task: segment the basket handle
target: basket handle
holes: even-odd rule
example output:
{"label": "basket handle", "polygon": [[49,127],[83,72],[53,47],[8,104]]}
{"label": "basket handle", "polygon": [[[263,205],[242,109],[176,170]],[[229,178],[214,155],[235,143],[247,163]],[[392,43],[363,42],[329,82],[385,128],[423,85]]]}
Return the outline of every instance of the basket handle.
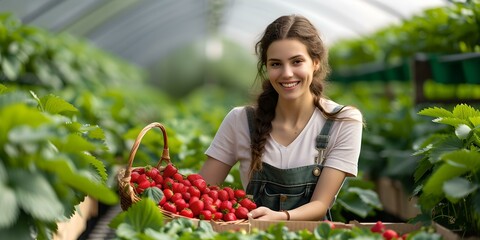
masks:
{"label": "basket handle", "polygon": [[162,124],[157,122],[153,122],[143,128],[137,137],[134,143],[130,152],[128,166],[124,176],[129,177],[131,173],[132,169],[132,166],[135,155],[139,147],[141,141],[145,134],[151,129],[157,127],[161,129],[163,134],[164,143],[164,147],[162,152],[162,156],[158,163],[157,162],[156,168],[159,168],[161,164],[163,161],[170,162],[170,160],[168,144],[167,136],[165,128]]}

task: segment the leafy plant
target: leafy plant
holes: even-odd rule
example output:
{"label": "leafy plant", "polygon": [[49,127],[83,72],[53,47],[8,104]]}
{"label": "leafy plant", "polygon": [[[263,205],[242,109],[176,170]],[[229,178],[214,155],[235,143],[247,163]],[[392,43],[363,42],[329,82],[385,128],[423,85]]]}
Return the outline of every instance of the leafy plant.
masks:
{"label": "leafy plant", "polygon": [[418,114],[435,118],[433,122],[450,126],[445,130],[432,134],[420,145],[416,154],[422,157],[415,172],[416,192],[419,198],[422,214],[417,218],[436,221],[452,229],[457,230],[464,235],[474,235],[480,231],[480,194],[478,190],[480,185],[480,111],[466,104],[458,104],[451,111],[438,107],[432,107],[421,110]]}
{"label": "leafy plant", "polygon": [[82,202],[87,195],[107,204],[115,204],[118,200],[117,194],[105,184],[107,174],[104,164],[96,158],[96,154],[105,150],[103,131],[97,126],[76,122],[74,117],[77,110],[73,105],[54,95],[49,95],[39,98],[33,93],[29,96],[26,92],[18,91],[11,91],[0,84],[0,117],[2,121],[0,128],[0,190],[0,211],[2,215],[0,222],[0,235],[8,239],[51,239],[53,234],[57,229],[57,223],[71,217],[75,211],[75,206]]}

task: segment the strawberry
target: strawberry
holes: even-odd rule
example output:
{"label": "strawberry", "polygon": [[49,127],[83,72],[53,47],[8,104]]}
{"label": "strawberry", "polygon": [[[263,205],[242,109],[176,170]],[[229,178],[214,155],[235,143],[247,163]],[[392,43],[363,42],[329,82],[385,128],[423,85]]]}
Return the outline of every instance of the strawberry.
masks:
{"label": "strawberry", "polygon": [[224,215],[223,214],[222,212],[218,211],[216,212],[211,213],[213,214],[212,219],[215,220],[222,220]]}
{"label": "strawberry", "polygon": [[206,210],[208,210],[213,213],[217,212],[217,206],[213,204],[209,204],[205,203],[204,208]]}
{"label": "strawberry", "polygon": [[222,200],[220,201],[225,201],[229,200],[229,195],[227,191],[223,189],[221,190],[219,190],[218,193],[218,199]]}
{"label": "strawberry", "polygon": [[385,238],[383,239],[389,240],[398,238],[398,233],[396,231],[389,229],[388,229],[384,231],[382,235]]}
{"label": "strawberry", "polygon": [[140,174],[138,177],[136,182],[139,183],[145,181],[149,180],[148,179],[146,175],[144,174]]}
{"label": "strawberry", "polygon": [[192,186],[195,186],[196,187],[203,193],[207,187],[206,181],[202,179],[197,179],[192,182]]}
{"label": "strawberry", "polygon": [[181,183],[177,182],[173,182],[172,185],[172,190],[176,193],[184,193],[186,190],[185,186]]}
{"label": "strawberry", "polygon": [[157,168],[151,167],[147,167],[148,170],[145,172],[145,176],[146,175],[152,179],[154,179],[158,174],[159,176],[160,172]]}
{"label": "strawberry", "polygon": [[230,200],[234,199],[235,195],[234,197],[234,190],[230,187],[225,187],[223,188],[228,194],[228,199]]}
{"label": "strawberry", "polygon": [[163,179],[162,175],[156,175],[153,179],[157,185],[163,184]]}
{"label": "strawberry", "polygon": [[164,177],[163,185],[163,189],[172,189],[172,188],[174,181],[172,178],[168,177]]}
{"label": "strawberry", "polygon": [[188,208],[185,208],[183,209],[178,213],[182,216],[189,218],[193,218],[193,216],[194,216],[192,211]]}
{"label": "strawberry", "polygon": [[203,179],[203,178],[200,174],[192,173],[194,174],[190,174],[187,176],[188,182],[189,180],[192,184],[193,182],[194,181],[198,179]]}
{"label": "strawberry", "polygon": [[227,200],[225,201],[223,201],[220,205],[219,209],[224,213],[228,213],[232,211],[233,206],[231,202]]}
{"label": "strawberry", "polygon": [[209,196],[214,200],[218,199],[218,191],[216,190],[212,190],[212,189],[208,192],[208,196]]}
{"label": "strawberry", "polygon": [[190,204],[195,201],[199,200],[201,199],[195,196],[192,196],[189,200],[189,204]]}
{"label": "strawberry", "polygon": [[151,186],[151,183],[147,180],[145,180],[143,181],[138,184],[138,188],[145,189]]}
{"label": "strawberry", "polygon": [[181,180],[183,181],[179,181],[182,183],[186,186],[190,187],[191,186],[192,186],[191,182],[189,180],[185,179]]}
{"label": "strawberry", "polygon": [[171,197],[175,194],[174,193],[171,189],[164,189],[163,191],[164,195],[168,201],[169,199],[170,201]]}
{"label": "strawberry", "polygon": [[171,177],[178,182],[182,182],[184,179],[182,174],[181,176],[181,174],[177,172],[178,173],[176,173]]}
{"label": "strawberry", "polygon": [[240,199],[245,198],[246,194],[244,190],[240,189],[236,189],[235,191],[234,189],[234,195],[236,199]]}
{"label": "strawberry", "polygon": [[257,207],[255,203],[250,199],[249,198],[245,198],[239,201],[240,205],[246,208],[250,211],[256,208]]}
{"label": "strawberry", "polygon": [[199,219],[204,220],[211,220],[212,218],[212,212],[208,210],[204,210],[200,211],[200,212],[198,216]]}
{"label": "strawberry", "polygon": [[174,193],[172,197],[171,196],[170,201],[174,202],[179,199],[183,199],[183,197],[181,193]]}
{"label": "strawberry", "polygon": [[204,211],[204,202],[200,200],[196,200],[198,201],[193,201],[189,206],[189,207],[193,213],[195,215],[193,216],[198,216],[203,209]]}
{"label": "strawberry", "polygon": [[249,211],[248,210],[248,209],[242,206],[238,207],[235,211],[235,214],[238,220],[239,219],[248,219],[248,216],[247,215]]}
{"label": "strawberry", "polygon": [[199,196],[201,196],[201,192],[197,187],[193,186],[192,186],[190,187],[189,187],[187,191],[189,192],[191,196],[201,197]]}
{"label": "strawberry", "polygon": [[164,178],[167,177],[174,177],[172,176],[178,172],[177,168],[172,164],[170,163],[164,168],[163,173]]}
{"label": "strawberry", "polygon": [[383,223],[381,221],[377,221],[374,226],[372,226],[370,230],[372,231],[370,232],[383,233],[385,231],[385,227]]}
{"label": "strawberry", "polygon": [[173,213],[177,213],[177,209],[174,203],[170,201],[168,201],[162,205],[162,209],[164,209],[166,211]]}
{"label": "strawberry", "polygon": [[132,171],[131,176],[130,174],[131,179],[130,182],[137,182],[138,179],[140,175],[137,171]]}
{"label": "strawberry", "polygon": [[189,206],[184,199],[179,199],[175,200],[174,204],[175,204],[178,211],[180,211],[188,207],[189,207]]}
{"label": "strawberry", "polygon": [[160,206],[162,206],[167,200],[166,196],[164,195],[161,199],[158,204]]}
{"label": "strawberry", "polygon": [[227,213],[223,216],[223,220],[227,222],[230,221],[236,221],[237,219],[237,218],[234,213]]}
{"label": "strawberry", "polygon": [[324,220],[323,222],[327,223],[329,225],[330,229],[334,229],[335,228],[335,224],[332,222],[328,220]]}

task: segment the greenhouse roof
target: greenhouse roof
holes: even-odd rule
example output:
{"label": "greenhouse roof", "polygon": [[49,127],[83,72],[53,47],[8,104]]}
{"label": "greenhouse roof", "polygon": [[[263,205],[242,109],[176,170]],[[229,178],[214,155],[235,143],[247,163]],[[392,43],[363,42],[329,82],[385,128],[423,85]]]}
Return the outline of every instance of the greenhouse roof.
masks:
{"label": "greenhouse roof", "polygon": [[325,40],[330,45],[341,39],[358,37],[389,25],[398,23],[428,8],[443,6],[450,2],[443,0],[404,0],[400,1],[382,0],[302,0],[290,1],[268,0],[178,0],[174,1],[160,0],[46,0],[0,0],[0,12],[11,12],[25,24],[43,28],[53,32],[66,32],[88,40],[98,47],[114,54],[140,66],[150,66],[172,51],[195,41],[205,41],[207,51],[215,54],[219,47],[206,40],[218,37],[227,38],[237,43],[253,53],[253,45],[267,24],[283,14],[299,14],[308,17],[318,28]]}

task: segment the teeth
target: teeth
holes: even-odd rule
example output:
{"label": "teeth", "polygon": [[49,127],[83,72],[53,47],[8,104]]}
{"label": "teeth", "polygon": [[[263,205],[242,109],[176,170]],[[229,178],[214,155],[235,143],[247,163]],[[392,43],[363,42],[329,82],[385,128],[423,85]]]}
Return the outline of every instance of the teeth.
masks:
{"label": "teeth", "polygon": [[284,83],[280,84],[284,87],[287,87],[288,88],[296,86],[298,83],[299,82],[295,82],[293,83]]}

